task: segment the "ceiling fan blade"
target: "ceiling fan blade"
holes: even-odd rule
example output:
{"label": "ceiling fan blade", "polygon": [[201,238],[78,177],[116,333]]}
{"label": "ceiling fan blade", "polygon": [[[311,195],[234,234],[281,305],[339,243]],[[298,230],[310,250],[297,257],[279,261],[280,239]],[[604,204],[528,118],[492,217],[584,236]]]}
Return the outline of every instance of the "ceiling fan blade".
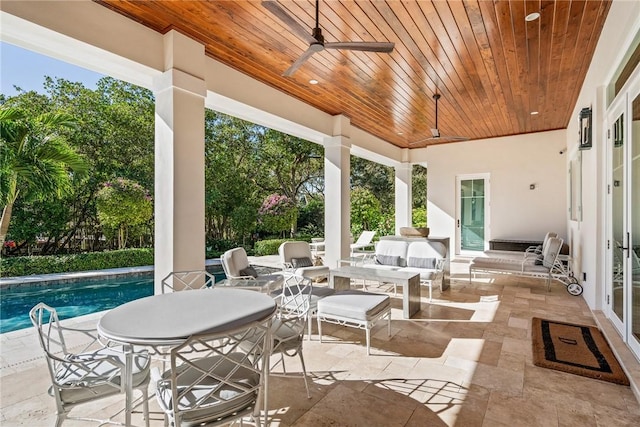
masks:
{"label": "ceiling fan blade", "polygon": [[275,1],[265,0],[261,4],[281,21],[291,29],[293,33],[294,33],[304,40],[309,44],[317,42],[315,38],[310,34],[308,30],[290,15]]}
{"label": "ceiling fan blade", "polygon": [[283,73],[283,76],[288,77],[290,76],[304,63],[318,50],[313,48],[315,47],[312,45]]}
{"label": "ceiling fan blade", "polygon": [[413,142],[409,143],[409,146],[413,146],[428,142],[429,141],[434,141],[439,144],[440,143],[457,142],[470,140],[468,137],[458,136],[434,136],[427,138],[423,139]]}
{"label": "ceiling fan blade", "polygon": [[325,43],[324,47],[328,49],[342,49],[360,51],[380,52],[385,53],[389,53],[393,51],[395,45],[391,42],[333,42],[329,43]]}

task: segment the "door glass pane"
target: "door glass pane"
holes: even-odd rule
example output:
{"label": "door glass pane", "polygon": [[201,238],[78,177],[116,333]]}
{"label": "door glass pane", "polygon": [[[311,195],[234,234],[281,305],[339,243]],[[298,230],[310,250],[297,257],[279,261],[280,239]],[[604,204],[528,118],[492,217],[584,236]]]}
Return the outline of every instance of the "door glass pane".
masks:
{"label": "door glass pane", "polygon": [[632,177],[631,213],[630,223],[631,231],[631,245],[632,249],[631,256],[632,294],[631,314],[632,326],[632,332],[635,337],[640,340],[640,95],[634,99],[632,106],[632,125],[631,138],[632,150],[631,173]]}
{"label": "door glass pane", "polygon": [[461,250],[484,251],[484,230],[485,184],[484,179],[475,179],[473,180],[461,180],[461,187]]}
{"label": "door glass pane", "polygon": [[613,247],[612,256],[612,283],[613,287],[612,296],[612,307],[615,314],[623,321],[624,295],[624,271],[623,266],[624,255],[623,246],[626,242],[624,236],[624,189],[625,185],[624,180],[624,134],[623,129],[624,115],[621,115],[616,121],[612,130],[613,134],[612,171],[612,233],[613,239],[612,243]]}

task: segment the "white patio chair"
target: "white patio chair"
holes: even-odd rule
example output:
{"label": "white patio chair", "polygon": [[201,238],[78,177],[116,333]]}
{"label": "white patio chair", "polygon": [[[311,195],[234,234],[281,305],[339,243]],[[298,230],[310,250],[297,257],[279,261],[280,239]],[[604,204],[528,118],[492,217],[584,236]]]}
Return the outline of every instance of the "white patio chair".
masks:
{"label": "white patio chair", "polygon": [[[170,368],[163,373],[153,372],[156,388],[156,395],[159,405],[165,414],[165,424],[173,427],[201,425],[223,425],[250,415],[259,426],[261,403],[264,410],[264,419],[266,425],[267,409],[267,388],[268,368],[270,349],[270,337],[271,315],[267,318],[245,324],[230,331],[191,336],[182,344],[172,349],[170,353]],[[231,323],[241,321],[233,318],[233,313],[228,313]]]}
{"label": "white patio chair", "polygon": [[328,266],[322,265],[314,266],[309,242],[299,241],[286,241],[281,244],[278,250],[280,261],[286,271],[295,275],[302,276],[311,279],[321,279],[329,276],[330,270]]}
{"label": "white patio chair", "polygon": [[261,275],[256,272],[255,268],[250,265],[245,249],[241,246],[227,251],[221,257],[221,263],[227,279],[241,281],[237,287],[252,289],[261,289],[261,285],[270,290],[282,286],[283,278],[281,274],[277,274]]}
{"label": "white patio chair", "polygon": [[280,354],[280,361],[273,365],[282,364],[283,372],[286,376],[286,369],[284,359],[284,355],[291,357],[299,356],[303,373],[303,377],[308,398],[311,397],[308,385],[306,369],[302,350],[305,327],[309,321],[313,289],[310,279],[300,276],[292,275],[285,278],[284,287],[273,295],[278,305],[277,313],[272,325],[272,354]]}
{"label": "white patio chair", "polygon": [[208,288],[213,288],[216,280],[215,276],[204,270],[194,270],[188,271],[172,272],[162,280],[162,293]]}
{"label": "white patio chair", "polygon": [[[98,340],[97,332],[93,329],[84,329],[65,327],[60,324],[56,310],[42,302],[30,309],[29,316],[38,334],[40,344],[44,352],[52,383],[48,393],[56,399],[57,411],[56,426],[60,426],[65,419],[73,419],[93,421],[103,424],[112,421],[87,418],[68,417],[68,413],[75,406],[116,394],[125,392],[123,377],[125,370],[125,353],[123,347],[105,347]],[[149,425],[148,406],[148,393],[150,357],[145,350],[133,354],[132,377],[132,387],[141,391],[144,417],[147,426]],[[70,352],[66,342],[80,348],[80,351]]]}
{"label": "white patio chair", "polygon": [[350,245],[352,257],[356,253],[364,250],[368,248],[373,248],[374,246],[372,241],[376,233],[375,231],[368,231],[364,230],[361,234],[356,241],[356,242]]}

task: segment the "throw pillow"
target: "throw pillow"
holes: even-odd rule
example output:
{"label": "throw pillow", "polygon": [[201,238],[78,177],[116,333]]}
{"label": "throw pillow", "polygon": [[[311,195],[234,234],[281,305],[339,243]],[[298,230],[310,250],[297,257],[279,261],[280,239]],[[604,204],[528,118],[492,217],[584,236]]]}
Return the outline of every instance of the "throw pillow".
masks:
{"label": "throw pillow", "polygon": [[401,257],[399,256],[387,255],[376,255],[376,264],[382,265],[397,266],[401,266]]}
{"label": "throw pillow", "polygon": [[251,276],[255,278],[259,277],[258,276],[258,274],[254,267],[250,266],[248,266],[243,269],[240,270],[239,273],[242,276]]}
{"label": "throw pillow", "polygon": [[309,257],[302,257],[300,258],[292,258],[291,261],[293,268],[309,267],[313,266],[313,263]]}
{"label": "throw pillow", "polygon": [[436,258],[409,257],[408,260],[408,267],[420,268],[431,269],[436,269]]}

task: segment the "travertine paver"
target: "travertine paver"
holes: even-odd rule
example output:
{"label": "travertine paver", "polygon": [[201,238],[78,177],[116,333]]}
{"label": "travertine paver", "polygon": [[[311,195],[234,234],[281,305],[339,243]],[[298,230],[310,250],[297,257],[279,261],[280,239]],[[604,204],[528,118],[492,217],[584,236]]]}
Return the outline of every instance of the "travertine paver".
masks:
{"label": "travertine paver", "polygon": [[[423,289],[422,310],[411,320],[402,319],[402,305],[398,295],[392,306],[392,335],[388,338],[385,325],[376,326],[372,334],[372,356],[366,356],[363,331],[331,325],[323,326],[324,343],[318,342],[314,324],[312,341],[304,341],[304,355],[311,382],[312,399],[307,399],[302,378],[274,376],[270,380],[270,413],[273,426],[546,426],[625,426],[640,425],[640,408],[630,388],[537,367],[531,363],[531,317],[536,316],[587,324],[596,324],[583,299],[570,296],[560,284],[554,283],[548,293],[543,281],[497,276],[477,280],[469,285],[465,262],[452,262],[452,288],[441,295],[435,291],[433,304],[427,303],[428,290]],[[3,334],[0,340],[1,379],[0,422],[2,426],[53,426],[55,407],[53,399],[47,395],[48,375],[32,331]],[[123,396],[115,396],[99,402],[80,406],[73,411],[77,415],[100,417],[116,412],[123,406]],[[156,403],[152,400],[152,426],[164,425]],[[297,358],[286,358],[288,372],[298,374],[301,366]],[[65,426],[87,426],[96,424],[70,421]],[[91,315],[80,320],[95,324],[98,315]],[[137,413],[134,418],[136,425],[144,425]]]}

